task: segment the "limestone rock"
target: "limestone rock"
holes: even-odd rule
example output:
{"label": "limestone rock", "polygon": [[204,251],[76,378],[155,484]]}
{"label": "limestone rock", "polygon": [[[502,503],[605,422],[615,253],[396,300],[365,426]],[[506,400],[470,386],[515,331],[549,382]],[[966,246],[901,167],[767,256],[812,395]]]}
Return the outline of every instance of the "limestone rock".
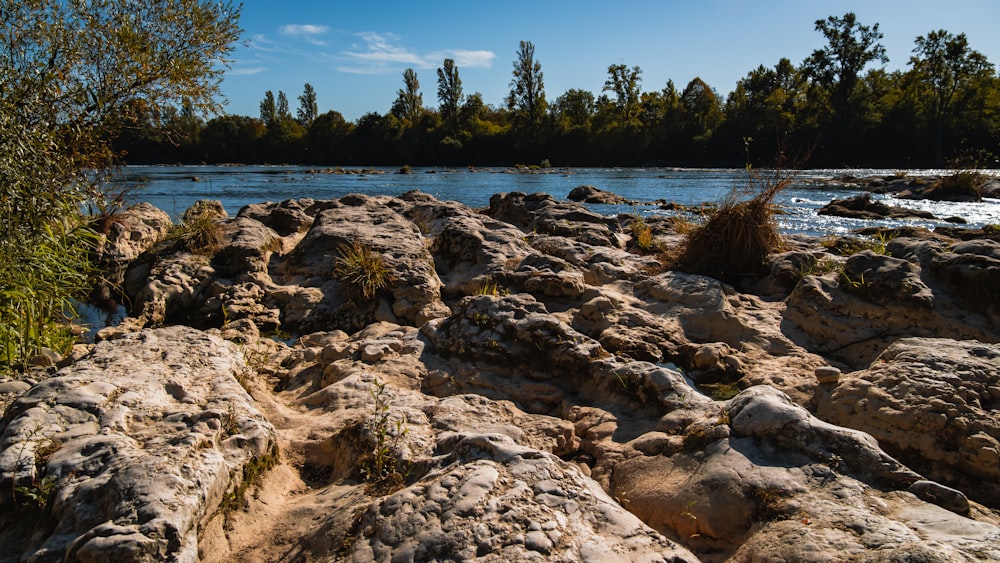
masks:
{"label": "limestone rock", "polygon": [[11,495],[4,495],[2,556],[42,561],[87,560],[128,561],[196,561],[199,527],[215,516],[227,496],[237,495],[248,467],[265,465],[276,456],[274,431],[236,380],[248,369],[236,346],[188,328],[175,327],[137,333],[97,345],[92,355],[35,386],[12,405],[0,443],[0,486],[9,491],[16,485],[39,491],[52,512],[31,529],[33,519],[20,516],[31,508],[14,508]]}
{"label": "limestone rock", "polygon": [[476,435],[452,436],[437,449],[448,456],[442,470],[430,474],[416,484],[372,504],[361,517],[360,536],[351,553],[353,561],[386,560],[474,559],[480,561],[529,561],[564,560],[597,562],[612,561],[699,561],[693,554],[648,528],[581,473],[550,454],[520,446],[504,435]]}
{"label": "limestone rock", "polygon": [[412,203],[405,215],[432,241],[430,250],[434,258],[435,269],[443,285],[442,292],[451,296],[473,295],[491,286],[504,285],[509,268],[534,252],[525,239],[525,234],[514,226],[491,218],[457,202],[440,202],[416,191],[404,195],[402,199]]}
{"label": "limestone rock", "polygon": [[887,450],[927,477],[960,490],[973,499],[995,508],[1000,506],[1000,422],[996,408],[1000,401],[1000,372],[997,367],[1000,360],[1000,345],[968,341],[911,338],[897,341],[884,351],[868,369],[849,374],[833,391],[828,401],[821,403],[819,413],[826,420],[869,433]]}
{"label": "limestone rock", "polygon": [[510,223],[525,231],[562,236],[569,236],[595,246],[623,247],[627,237],[615,220],[590,211],[580,203],[560,202],[548,194],[526,194],[518,192],[507,193],[495,194],[490,200],[490,206],[487,214],[496,219]]}
{"label": "limestone rock", "polygon": [[[907,238],[893,240],[886,245],[888,256],[866,251],[850,256],[844,264],[844,276],[834,273],[804,276],[785,301],[784,331],[809,350],[825,355],[855,369],[867,367],[885,348],[900,337],[934,337],[945,335],[959,339],[974,339],[988,342],[1000,340],[993,317],[997,308],[993,298],[982,289],[976,289],[981,298],[975,305],[961,295],[971,288],[982,288],[981,283],[1000,270],[986,264],[991,260],[988,254],[972,254],[964,258],[950,250],[948,243],[932,239]],[[969,279],[961,278],[962,262],[969,264]]]}
{"label": "limestone rock", "polygon": [[351,297],[334,277],[336,259],[343,249],[357,242],[382,255],[385,267],[390,274],[385,293],[390,296],[389,310],[382,314],[380,320],[401,320],[419,326],[427,321],[447,314],[448,308],[441,300],[441,283],[434,270],[433,260],[425,247],[419,229],[402,215],[402,202],[393,198],[357,196],[345,196],[336,204],[318,214],[309,231],[283,263],[277,273],[303,278],[303,287],[319,287],[324,294],[324,307],[316,309],[307,320],[308,325],[295,328],[304,332],[338,325],[337,315],[343,308],[357,309],[358,314],[344,327],[356,330],[377,319],[376,304],[364,304]]}

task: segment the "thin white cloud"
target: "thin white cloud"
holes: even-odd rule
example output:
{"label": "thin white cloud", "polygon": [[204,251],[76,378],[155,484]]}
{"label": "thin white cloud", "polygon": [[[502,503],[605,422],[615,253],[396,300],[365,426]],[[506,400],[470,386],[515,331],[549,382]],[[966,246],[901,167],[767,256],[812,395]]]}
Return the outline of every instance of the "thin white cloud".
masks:
{"label": "thin white cloud", "polygon": [[323,25],[303,24],[288,24],[283,26],[279,30],[281,34],[301,39],[313,44],[322,46],[327,44],[319,37],[326,34],[329,30],[328,26]]}
{"label": "thin white cloud", "polygon": [[402,45],[399,37],[390,33],[363,32],[357,35],[364,41],[364,45],[356,45],[341,54],[352,63],[336,67],[341,72],[364,74],[380,74],[397,71],[405,67],[413,67],[419,69],[433,69],[439,66],[445,58],[453,58],[459,67],[470,67],[489,68],[495,56],[493,52],[480,50],[458,50],[442,51],[422,54]]}
{"label": "thin white cloud", "polygon": [[496,54],[490,51],[482,50],[455,50],[450,58],[454,58],[457,67],[490,68],[494,59],[496,58]]}
{"label": "thin white cloud", "polygon": [[242,76],[255,75],[269,70],[269,68],[265,66],[245,67],[241,67],[237,66],[226,72],[229,74],[235,76]]}

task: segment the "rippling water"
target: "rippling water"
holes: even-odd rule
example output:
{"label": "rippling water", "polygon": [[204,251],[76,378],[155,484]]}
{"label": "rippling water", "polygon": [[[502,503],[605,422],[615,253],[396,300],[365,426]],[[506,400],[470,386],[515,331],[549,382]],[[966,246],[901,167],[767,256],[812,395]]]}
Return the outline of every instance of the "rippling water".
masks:
{"label": "rippling water", "polygon": [[[686,205],[718,202],[734,188],[746,185],[746,171],[729,169],[581,168],[551,170],[544,173],[512,173],[506,169],[448,169],[414,168],[409,175],[396,174],[396,168],[375,168],[380,173],[358,174],[330,174],[319,168],[283,166],[131,166],[124,168],[126,182],[141,186],[134,194],[133,201],[147,201],[178,218],[193,202],[202,199],[219,199],[230,215],[235,215],[245,204],[307,197],[317,199],[338,198],[350,193],[397,196],[409,190],[420,190],[443,200],[456,200],[474,207],[487,207],[491,195],[501,192],[546,192],[562,200],[578,185],[591,185],[636,201],[649,202],[660,200]],[[832,200],[857,195],[859,190],[832,189],[804,181],[850,174],[854,176],[893,175],[897,170],[809,170],[796,172],[793,184],[780,195],[778,202],[782,209],[779,221],[783,232],[814,234],[847,233],[858,228],[877,225],[919,225],[931,228],[948,223],[942,220],[868,221],[818,216],[816,210]],[[1000,200],[989,199],[979,203],[958,203],[900,200],[886,196],[874,196],[889,205],[925,210],[940,218],[963,217],[971,228],[1000,222]],[[666,213],[655,206],[634,206],[590,205],[591,209],[602,214],[633,213],[651,214]],[[947,174],[939,170],[910,170],[909,175]]]}

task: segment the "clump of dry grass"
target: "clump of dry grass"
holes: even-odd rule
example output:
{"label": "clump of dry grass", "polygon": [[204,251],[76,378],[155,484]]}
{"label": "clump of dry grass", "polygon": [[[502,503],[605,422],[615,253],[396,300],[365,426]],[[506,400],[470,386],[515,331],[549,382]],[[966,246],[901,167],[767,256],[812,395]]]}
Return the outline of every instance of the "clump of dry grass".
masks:
{"label": "clump of dry grass", "polygon": [[338,256],[335,263],[334,276],[346,284],[353,295],[365,301],[372,301],[377,293],[391,282],[392,276],[390,270],[386,265],[381,254],[369,246],[357,240],[353,240],[350,245],[343,245],[338,248]]}
{"label": "clump of dry grass", "polygon": [[777,176],[772,179],[763,180],[752,174],[746,188],[732,190],[718,207],[708,213],[706,221],[690,230],[687,234],[682,248],[676,258],[674,266],[685,271],[706,275],[725,281],[734,281],[745,276],[755,276],[764,274],[766,255],[782,250],[783,244],[775,218],[777,209],[774,201],[777,195],[791,183],[790,178]]}

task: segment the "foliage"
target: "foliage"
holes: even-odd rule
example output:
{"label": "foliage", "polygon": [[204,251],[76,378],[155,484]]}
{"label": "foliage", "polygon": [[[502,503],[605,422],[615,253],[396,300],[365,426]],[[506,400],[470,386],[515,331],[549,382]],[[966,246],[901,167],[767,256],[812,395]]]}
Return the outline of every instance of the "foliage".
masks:
{"label": "foliage", "polygon": [[392,114],[402,120],[407,120],[412,124],[417,120],[424,111],[422,95],[419,91],[420,85],[416,72],[412,68],[408,68],[403,72],[404,82],[404,88],[398,90],[396,99],[391,110]]}
{"label": "foliage", "polygon": [[[1000,145],[1000,79],[989,62],[969,45],[966,36],[938,30],[916,38],[910,70],[888,72],[876,66],[886,61],[878,24],[865,25],[851,13],[814,22],[827,43],[798,64],[784,57],[772,66],[759,65],[738,82],[724,101],[706,81],[696,77],[679,90],[669,78],[663,87],[642,93],[641,69],[618,64],[608,66],[608,75],[600,94],[572,88],[548,104],[540,65],[532,43],[522,40],[515,55],[510,91],[499,108],[486,104],[480,93],[462,94],[457,68],[447,60],[439,70],[439,108],[423,108],[416,73],[408,68],[392,109],[386,114],[370,113],[350,123],[333,110],[310,122],[280,119],[280,92],[271,95],[261,134],[247,122],[237,127],[234,121],[204,124],[199,143],[197,131],[174,137],[157,132],[160,128],[191,129],[195,124],[183,114],[149,113],[141,134],[123,140],[120,146],[129,150],[129,162],[274,162],[331,165],[451,165],[506,166],[518,162],[539,162],[545,157],[558,166],[738,166],[743,164],[736,156],[741,138],[753,136],[762,147],[779,147],[810,156],[810,166],[912,167],[921,163],[939,165],[964,154],[980,154],[979,165],[997,166],[996,147]],[[772,155],[760,154],[759,161],[770,162]]]}
{"label": "foliage", "polygon": [[629,227],[632,237],[633,244],[642,252],[649,252],[655,250],[655,242],[651,227],[642,216],[635,214],[632,219]]}
{"label": "foliage", "polygon": [[454,59],[446,58],[443,63],[443,67],[437,70],[438,82],[438,91],[439,109],[442,119],[451,131],[455,133],[460,108],[463,99],[462,84]]}
{"label": "foliage", "polygon": [[173,226],[166,239],[177,241],[188,251],[196,254],[211,255],[220,249],[222,245],[223,229],[222,224],[217,220],[219,216],[208,209],[188,210],[181,224]]}
{"label": "foliage", "polygon": [[318,108],[315,89],[308,82],[304,86],[303,94],[298,97],[299,103],[299,107],[296,113],[296,121],[304,127],[308,127],[316,118],[318,114]]}
{"label": "foliage", "polygon": [[534,57],[535,46],[529,41],[520,41],[519,46],[512,73],[511,89],[507,98],[507,107],[514,115],[515,122],[530,135],[536,134],[542,122],[543,116],[547,109],[541,65]]}
{"label": "foliage", "polygon": [[335,263],[334,275],[346,284],[352,293],[366,301],[371,301],[379,291],[391,281],[391,273],[384,263],[382,255],[358,240],[354,240],[350,245],[342,245],[338,250],[338,256]]}
{"label": "foliage", "polygon": [[372,441],[372,448],[363,462],[361,470],[365,479],[375,491],[397,488],[405,482],[405,473],[395,456],[401,441],[408,432],[402,419],[397,418],[395,423],[391,423],[391,407],[386,383],[375,378],[371,392],[373,403],[373,416],[365,425],[365,429]]}
{"label": "foliage", "polygon": [[218,510],[228,522],[229,515],[236,510],[241,510],[247,507],[247,492],[252,488],[260,485],[266,472],[275,467],[279,462],[280,452],[278,446],[275,442],[268,452],[259,456],[252,457],[243,467],[242,478],[234,489],[226,493],[221,500]]}
{"label": "foliage", "polygon": [[[17,441],[18,449],[15,459],[15,470],[12,476],[12,495],[14,502],[26,506],[33,506],[42,510],[46,508],[57,483],[57,476],[45,474],[50,455],[60,448],[60,443],[45,434],[46,427],[41,424],[36,424],[31,427],[21,431]],[[26,461],[30,463],[32,480],[29,484],[17,485],[16,475]],[[31,457],[24,456],[27,452],[31,452]]]}
{"label": "foliage", "polygon": [[86,203],[105,210],[102,179],[111,159],[110,139],[149,116],[177,115],[171,121],[198,132],[197,113],[216,109],[223,64],[240,31],[236,23],[239,11],[229,3],[191,0],[153,0],[149,2],[62,0],[22,0],[4,3],[0,9],[0,33],[4,37],[0,58],[0,218],[0,369],[23,368],[30,357],[46,346],[62,350],[68,345],[66,321],[73,316],[72,303],[88,286],[90,252],[95,236],[81,212]]}
{"label": "foliage", "polygon": [[616,103],[619,121],[619,126],[629,126],[638,125],[638,116],[641,91],[641,70],[637,65],[629,69],[624,64],[610,65],[608,71],[609,77],[605,83],[602,91],[609,91],[614,93],[616,97]]}

